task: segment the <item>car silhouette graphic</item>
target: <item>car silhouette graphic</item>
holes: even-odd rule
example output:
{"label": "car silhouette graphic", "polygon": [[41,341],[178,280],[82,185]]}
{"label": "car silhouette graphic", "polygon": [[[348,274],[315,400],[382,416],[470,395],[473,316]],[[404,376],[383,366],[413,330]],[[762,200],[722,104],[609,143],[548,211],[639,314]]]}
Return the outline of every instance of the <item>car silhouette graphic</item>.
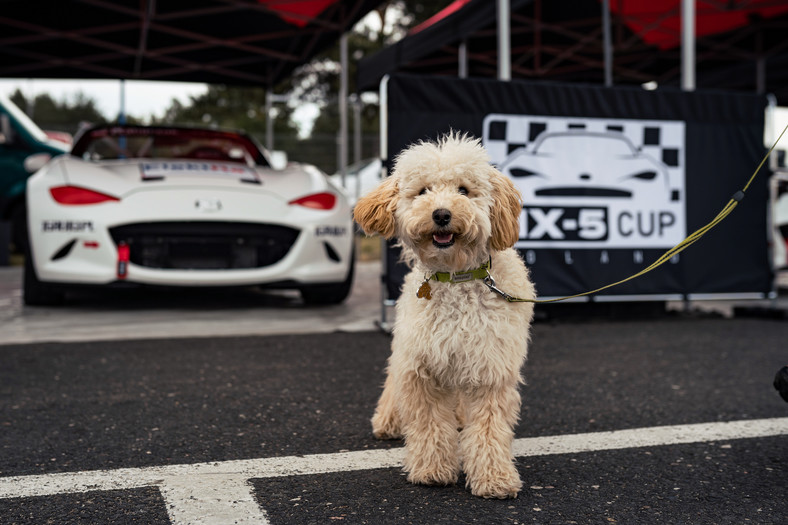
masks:
{"label": "car silhouette graphic", "polygon": [[573,198],[631,199],[635,203],[652,204],[656,202],[670,202],[671,194],[666,166],[659,161],[641,152],[624,136],[618,133],[609,133],[578,131],[544,133],[539,136],[532,148],[520,148],[511,153],[499,166],[502,172],[512,178],[522,193],[526,202],[552,197]]}

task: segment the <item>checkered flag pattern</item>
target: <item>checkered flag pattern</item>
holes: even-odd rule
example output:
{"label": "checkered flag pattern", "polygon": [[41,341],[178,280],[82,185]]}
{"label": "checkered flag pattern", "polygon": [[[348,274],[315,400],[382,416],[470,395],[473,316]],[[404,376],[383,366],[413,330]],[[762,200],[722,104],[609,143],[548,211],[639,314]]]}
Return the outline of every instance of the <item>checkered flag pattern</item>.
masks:
{"label": "checkered flag pattern", "polygon": [[667,168],[670,181],[677,181],[677,177],[683,177],[684,167],[684,123],[675,121],[642,120],[559,117],[524,115],[491,114],[486,116],[483,125],[483,142],[491,158],[493,164],[500,165],[511,154],[521,148],[532,149],[543,134],[573,131],[603,133],[620,133],[644,154],[663,163]]}

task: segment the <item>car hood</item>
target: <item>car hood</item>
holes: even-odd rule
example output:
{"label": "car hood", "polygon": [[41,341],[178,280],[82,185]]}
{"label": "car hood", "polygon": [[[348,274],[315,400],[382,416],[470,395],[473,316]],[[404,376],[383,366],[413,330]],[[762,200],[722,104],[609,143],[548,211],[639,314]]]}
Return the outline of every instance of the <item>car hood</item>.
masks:
{"label": "car hood", "polygon": [[147,191],[206,188],[267,194],[273,194],[282,198],[292,198],[320,191],[324,191],[330,188],[325,176],[313,166],[293,163],[283,170],[258,167],[253,168],[241,163],[163,159],[149,159],[95,162],[88,162],[73,157],[61,159],[63,175],[68,184],[89,188],[121,198],[130,194]]}

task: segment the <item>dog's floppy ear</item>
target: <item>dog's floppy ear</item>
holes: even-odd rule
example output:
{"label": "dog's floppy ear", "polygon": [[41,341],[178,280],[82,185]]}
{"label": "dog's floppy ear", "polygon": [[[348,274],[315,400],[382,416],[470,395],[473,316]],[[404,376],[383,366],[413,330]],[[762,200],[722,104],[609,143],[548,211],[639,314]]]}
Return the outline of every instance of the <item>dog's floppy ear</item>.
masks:
{"label": "dog's floppy ear", "polygon": [[519,218],[522,210],[521,195],[510,179],[491,166],[491,180],[493,187],[494,204],[491,213],[491,225],[492,229],[491,244],[492,249],[500,251],[513,246],[519,238]]}
{"label": "dog's floppy ear", "polygon": [[358,201],[354,209],[354,219],[369,236],[376,233],[387,239],[393,238],[395,231],[394,215],[398,198],[398,189],[396,177],[390,176],[385,179],[374,189]]}

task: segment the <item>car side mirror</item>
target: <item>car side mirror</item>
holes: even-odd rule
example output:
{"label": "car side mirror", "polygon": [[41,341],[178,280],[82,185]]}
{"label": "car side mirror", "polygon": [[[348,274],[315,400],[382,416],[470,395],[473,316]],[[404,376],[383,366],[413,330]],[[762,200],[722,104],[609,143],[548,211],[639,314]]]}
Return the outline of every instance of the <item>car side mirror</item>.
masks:
{"label": "car side mirror", "polygon": [[269,154],[270,163],[272,168],[276,170],[282,170],[287,167],[288,161],[286,152],[282,151],[270,151]]}
{"label": "car side mirror", "polygon": [[24,168],[27,172],[31,174],[36,172],[42,168],[52,157],[49,153],[36,153],[25,158],[23,164]]}

